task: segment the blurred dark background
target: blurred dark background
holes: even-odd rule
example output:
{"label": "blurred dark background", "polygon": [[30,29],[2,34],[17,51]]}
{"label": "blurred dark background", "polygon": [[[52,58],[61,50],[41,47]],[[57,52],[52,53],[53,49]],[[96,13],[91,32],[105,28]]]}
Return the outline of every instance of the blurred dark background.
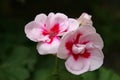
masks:
{"label": "blurred dark background", "polygon": [[[32,21],[37,14],[42,13],[48,14],[50,12],[55,12],[53,13],[60,12],[65,14],[69,17],[77,18],[82,14],[80,13],[86,12],[91,15],[92,15],[93,24],[97,31],[102,37],[104,41],[104,45],[105,45],[103,50],[105,57],[103,68],[104,67],[111,69],[117,73],[120,74],[120,0],[0,0],[0,80],[44,80],[45,76],[50,74],[49,71],[53,69],[54,65],[50,65],[55,63],[54,62],[55,57],[50,55],[46,56],[40,56],[36,50],[36,43],[33,42],[27,39],[24,32],[24,27],[28,22]],[[38,75],[42,75],[42,77],[40,76]]]}

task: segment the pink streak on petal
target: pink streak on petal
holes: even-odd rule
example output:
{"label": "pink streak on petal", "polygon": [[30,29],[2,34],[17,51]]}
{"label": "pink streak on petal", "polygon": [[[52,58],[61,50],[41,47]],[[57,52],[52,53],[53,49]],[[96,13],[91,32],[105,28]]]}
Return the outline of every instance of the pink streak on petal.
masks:
{"label": "pink streak on petal", "polygon": [[80,54],[75,54],[73,53],[72,55],[76,61],[77,61],[79,57],[88,58],[90,57],[90,53],[86,50],[85,51],[83,54],[79,53]]}
{"label": "pink streak on petal", "polygon": [[80,54],[73,54],[71,55],[75,58],[73,59],[77,61],[80,56]]}
{"label": "pink streak on petal", "polygon": [[82,55],[81,53],[79,54],[74,54],[72,50],[73,42],[67,42],[65,45],[67,50],[69,51],[69,55],[72,55],[76,61],[77,61],[80,56],[85,58],[89,58],[90,57],[90,53],[86,50],[85,51]]}
{"label": "pink streak on petal", "polygon": [[79,54],[74,54],[72,50],[73,42],[67,42],[65,45],[67,50],[69,51],[69,55],[72,55],[76,61],[79,57],[81,55]]}
{"label": "pink streak on petal", "polygon": [[74,44],[75,43],[76,45],[79,41],[81,34],[77,34]]}
{"label": "pink streak on petal", "polygon": [[59,37],[53,37],[49,38],[51,40],[45,43],[50,44],[54,41],[52,40],[60,40]]}
{"label": "pink streak on petal", "polygon": [[83,41],[85,42],[80,42],[80,44],[86,44],[90,41]]}
{"label": "pink streak on petal", "polygon": [[51,37],[49,42],[46,43],[51,44],[52,43],[54,38],[52,37]]}
{"label": "pink streak on petal", "polygon": [[44,28],[42,33],[44,36],[49,34],[47,30],[45,29]]}
{"label": "pink streak on petal", "polygon": [[70,42],[70,41],[66,43],[65,45],[66,49],[69,51],[69,55],[70,54],[74,53],[72,51],[73,42]]}
{"label": "pink streak on petal", "polygon": [[89,58],[90,57],[90,53],[86,50],[85,51],[83,54],[80,55],[83,56],[85,58]]}
{"label": "pink streak on petal", "polygon": [[62,32],[67,32],[69,30],[67,29],[66,29]]}
{"label": "pink streak on petal", "polygon": [[57,34],[58,32],[59,34],[59,24],[55,24],[51,29],[50,31]]}

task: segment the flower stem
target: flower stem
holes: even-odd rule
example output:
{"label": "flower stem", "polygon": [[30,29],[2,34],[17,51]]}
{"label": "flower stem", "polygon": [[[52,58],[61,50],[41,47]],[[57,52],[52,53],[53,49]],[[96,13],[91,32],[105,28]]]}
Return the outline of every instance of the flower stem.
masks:
{"label": "flower stem", "polygon": [[56,55],[55,60],[55,70],[53,74],[53,76],[54,76],[56,80],[59,80],[59,73],[58,75],[59,71],[59,60]]}

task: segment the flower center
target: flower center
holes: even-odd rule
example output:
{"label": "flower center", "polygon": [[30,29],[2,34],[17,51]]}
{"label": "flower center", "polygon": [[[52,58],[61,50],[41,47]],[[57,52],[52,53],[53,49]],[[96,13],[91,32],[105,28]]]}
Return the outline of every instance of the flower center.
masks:
{"label": "flower center", "polygon": [[49,38],[52,38],[56,36],[59,32],[59,24],[55,24],[50,30],[49,34]]}
{"label": "flower center", "polygon": [[72,46],[72,50],[74,54],[84,54],[85,49],[86,45],[80,44],[75,44]]}
{"label": "flower center", "polygon": [[43,33],[44,36],[48,35],[50,40],[47,41],[49,42],[50,41],[51,42],[54,37],[57,36],[58,32],[59,34],[59,27],[60,27],[58,23],[56,24],[49,30],[43,29],[42,35]]}

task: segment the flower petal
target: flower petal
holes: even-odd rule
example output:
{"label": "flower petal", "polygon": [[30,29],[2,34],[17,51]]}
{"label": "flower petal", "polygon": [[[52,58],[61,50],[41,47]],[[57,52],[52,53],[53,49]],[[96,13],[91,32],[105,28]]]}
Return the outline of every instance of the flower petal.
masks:
{"label": "flower petal", "polygon": [[60,23],[59,27],[59,31],[58,36],[61,36],[65,34],[68,30],[68,24],[69,24],[67,20],[65,21],[61,23]]}
{"label": "flower petal", "polygon": [[56,13],[55,18],[55,22],[54,20],[55,25],[56,23],[60,24],[60,30],[59,28],[60,32],[64,32],[68,27],[68,18],[65,14],[61,13]]}
{"label": "flower petal", "polygon": [[91,19],[91,15],[89,15],[86,13],[82,13],[82,15],[77,19],[80,24],[83,25],[92,25],[93,24]]}
{"label": "flower petal", "polygon": [[102,51],[99,49],[96,48],[92,49],[87,50],[91,53],[89,59],[90,63],[90,67],[89,70],[92,71],[97,69],[102,66],[103,62],[103,60],[104,56]]}
{"label": "flower petal", "polygon": [[87,47],[88,48],[96,47],[97,48],[102,49],[103,47],[103,41],[100,35],[96,33],[89,33],[91,34],[87,34],[82,36],[81,37],[79,40],[80,43],[83,43],[88,42]]}
{"label": "flower petal", "polygon": [[68,71],[76,75],[78,75],[88,71],[89,69],[89,61],[87,59],[80,57],[78,58],[80,59],[76,60],[74,59],[72,55],[71,57],[69,57],[65,63],[65,65]]}
{"label": "flower petal", "polygon": [[37,48],[37,49],[39,53],[39,54],[43,55],[50,54],[56,54],[58,49],[59,43],[60,45],[60,40],[57,38],[55,38],[51,41],[53,42],[47,43],[49,42],[42,42],[38,43]]}
{"label": "flower petal", "polygon": [[55,14],[51,12],[51,13],[48,14],[46,22],[46,27],[49,31],[50,29],[50,27],[53,26],[52,20],[53,22],[54,20],[54,18]]}
{"label": "flower petal", "polygon": [[76,30],[79,26],[79,22],[78,24],[77,20],[71,18],[70,17],[69,21],[68,25],[69,23],[68,31],[72,31]]}
{"label": "flower petal", "polygon": [[90,25],[83,25],[79,27],[78,32],[79,32],[84,35],[84,34],[95,33],[96,33],[96,31],[94,27]]}
{"label": "flower petal", "polygon": [[43,25],[44,26],[46,22],[47,16],[44,14],[38,14],[35,18],[35,22],[39,22],[38,23]]}
{"label": "flower petal", "polygon": [[26,35],[29,39],[33,41],[38,42],[43,38],[45,37],[42,35],[42,29],[41,28],[42,26],[38,23],[34,21],[33,21],[29,23],[25,26],[25,31]]}
{"label": "flower petal", "polygon": [[57,56],[58,57],[62,59],[66,59],[69,55],[69,50],[67,50],[66,46],[65,46],[67,42],[72,42],[74,35],[73,37],[74,33],[75,32],[70,32],[67,34],[63,37],[62,36],[61,42],[58,49]]}
{"label": "flower petal", "polygon": [[46,23],[48,29],[50,29],[48,30],[52,29],[53,26],[57,24],[59,24],[61,32],[62,31],[63,31],[67,28],[66,24],[67,26],[67,21],[68,17],[65,15],[61,13],[55,13],[57,14],[51,13],[48,15],[47,21],[47,25]]}
{"label": "flower petal", "polygon": [[56,13],[55,18],[55,22],[57,23],[61,23],[67,20],[68,18],[65,14],[61,13]]}

